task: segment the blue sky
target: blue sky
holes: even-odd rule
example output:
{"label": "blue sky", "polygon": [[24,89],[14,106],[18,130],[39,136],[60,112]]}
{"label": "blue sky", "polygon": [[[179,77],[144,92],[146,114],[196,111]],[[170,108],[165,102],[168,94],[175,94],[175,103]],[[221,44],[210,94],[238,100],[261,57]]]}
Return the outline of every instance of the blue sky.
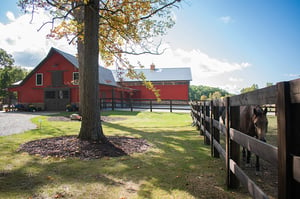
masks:
{"label": "blue sky", "polygon": [[[163,46],[169,49],[161,56],[143,56],[131,58],[133,62],[141,61],[146,67],[153,63],[158,67],[191,67],[193,80],[190,84],[214,86],[222,88],[234,93],[239,93],[240,89],[257,83],[261,89],[267,82],[274,83],[299,78],[300,72],[300,1],[296,0],[182,0],[179,9],[174,9],[174,16],[176,20],[176,24],[163,39]],[[34,67],[43,59],[52,45],[67,52],[76,53],[76,48],[67,44],[65,40],[59,41],[46,40],[47,28],[37,33],[36,29],[41,25],[44,18],[41,14],[35,16],[33,24],[29,24],[30,16],[26,17],[21,13],[13,0],[2,0],[0,10],[0,46],[13,55],[18,65]]]}

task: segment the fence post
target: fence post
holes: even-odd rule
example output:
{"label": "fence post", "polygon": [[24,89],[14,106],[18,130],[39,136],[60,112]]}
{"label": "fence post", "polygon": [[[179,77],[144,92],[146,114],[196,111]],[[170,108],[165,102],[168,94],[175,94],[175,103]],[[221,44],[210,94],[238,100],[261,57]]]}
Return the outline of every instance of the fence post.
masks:
{"label": "fence post", "polygon": [[214,138],[213,123],[213,106],[214,108],[213,104],[213,100],[211,100],[210,103],[210,111],[211,109],[210,114],[210,126],[209,131],[211,135],[210,146],[211,144],[211,156],[214,157],[214,142],[213,144]]}
{"label": "fence post", "polygon": [[205,121],[204,119],[205,115],[204,112],[205,114],[204,109],[205,105],[204,102],[200,102],[199,104],[200,108],[200,127],[199,125],[200,131],[200,135],[204,135],[204,133],[202,129],[202,127],[205,127],[204,123],[205,125]]}
{"label": "fence post", "polygon": [[130,102],[130,107],[132,113],[133,111],[133,101],[131,97]]}
{"label": "fence post", "polygon": [[197,130],[199,130],[199,134],[201,135],[201,104],[198,102],[196,102],[197,110],[197,118],[196,116],[197,120]]}
{"label": "fence post", "polygon": [[291,198],[290,191],[291,187],[288,182],[291,182],[291,176],[289,173],[291,170],[291,168],[287,168],[292,165],[292,161],[289,155],[288,149],[289,145],[289,141],[288,136],[290,136],[290,131],[288,123],[290,118],[289,117],[289,113],[290,109],[289,104],[290,99],[289,98],[289,84],[286,82],[282,82],[277,84],[277,106],[278,140],[278,198],[281,199],[287,198]]}
{"label": "fence post", "polygon": [[152,100],[150,98],[150,112],[152,112]]}
{"label": "fence post", "polygon": [[291,102],[291,82],[282,82],[277,84],[277,111],[278,133],[278,183],[278,199],[289,198],[300,198],[300,182],[295,179],[294,174],[298,172],[300,168],[294,165],[297,162],[294,162],[293,158],[300,155],[300,135],[299,116],[300,106],[299,102]]}
{"label": "fence post", "polygon": [[210,117],[210,105],[207,105],[208,101],[207,101],[205,102],[204,103],[205,107],[204,122],[205,125],[203,126],[205,127],[204,130],[204,144],[209,145],[210,145],[210,141],[208,137],[207,135],[206,137],[206,130],[207,132],[210,128],[210,122],[205,120],[207,119],[205,118]]}
{"label": "fence post", "polygon": [[111,106],[113,112],[115,107],[115,101],[113,97],[112,99],[112,103],[111,101],[112,108]]}
{"label": "fence post", "polygon": [[172,112],[172,100],[170,100],[170,112]]}
{"label": "fence post", "polygon": [[219,106],[214,106],[214,104],[212,100],[211,103],[211,130],[212,136],[211,134],[212,140],[211,139],[212,145],[212,156],[216,158],[220,158],[218,150],[214,147],[214,140],[219,143],[220,143],[220,133],[218,129],[214,127],[213,122],[214,124],[214,120],[220,121],[219,120]]}
{"label": "fence post", "polygon": [[240,156],[240,149],[239,145],[230,139],[230,128],[240,129],[239,128],[239,120],[240,113],[239,108],[238,106],[234,107],[230,107],[230,99],[228,96],[226,99],[226,126],[227,130],[226,137],[226,171],[227,177],[226,181],[228,189],[229,188],[238,188],[240,184],[238,179],[230,169],[230,159],[231,159],[236,162],[237,165],[240,165],[240,160],[239,162]]}
{"label": "fence post", "polygon": [[226,147],[225,145],[226,155],[225,159],[226,165],[226,183],[228,189],[230,186],[230,174],[231,176],[230,167],[230,155],[229,150],[230,132],[229,120],[230,116],[230,98],[228,97],[227,96],[225,100],[226,116],[226,134],[225,141]]}

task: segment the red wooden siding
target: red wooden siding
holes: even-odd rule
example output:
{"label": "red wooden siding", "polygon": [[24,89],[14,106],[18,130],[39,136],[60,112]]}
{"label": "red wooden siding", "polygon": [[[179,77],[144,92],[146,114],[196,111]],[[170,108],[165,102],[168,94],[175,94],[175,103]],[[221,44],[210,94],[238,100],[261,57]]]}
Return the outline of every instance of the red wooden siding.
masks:
{"label": "red wooden siding", "polygon": [[[72,82],[73,76],[73,72],[78,72],[78,69],[75,67],[62,56],[55,52],[52,56],[45,60],[41,67],[38,67],[36,71],[26,80],[25,84],[14,88],[10,88],[10,91],[17,91],[18,95],[18,101],[21,103],[44,103],[44,88],[52,87],[52,76],[51,72],[56,71],[63,71],[63,87],[71,87],[71,101],[78,102],[78,91],[77,85],[73,85]],[[36,76],[37,72],[43,74],[43,85],[39,86],[36,85]]]}

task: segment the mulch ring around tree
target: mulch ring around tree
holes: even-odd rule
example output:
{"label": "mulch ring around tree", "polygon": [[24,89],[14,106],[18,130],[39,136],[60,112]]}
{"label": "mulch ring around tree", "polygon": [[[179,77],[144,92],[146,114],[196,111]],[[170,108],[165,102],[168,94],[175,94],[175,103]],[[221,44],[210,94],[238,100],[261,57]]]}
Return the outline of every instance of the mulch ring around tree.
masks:
{"label": "mulch ring around tree", "polygon": [[22,144],[18,150],[18,152],[26,152],[32,155],[39,155],[43,157],[51,156],[56,157],[65,158],[70,157],[74,157],[86,160],[97,159],[104,157],[116,157],[128,155],[135,153],[142,153],[148,150],[151,145],[144,139],[139,138],[123,137],[113,136],[115,137],[107,137],[110,143],[99,143],[86,141],[78,139],[77,136],[63,136],[59,137],[49,138],[37,140],[32,141]]}

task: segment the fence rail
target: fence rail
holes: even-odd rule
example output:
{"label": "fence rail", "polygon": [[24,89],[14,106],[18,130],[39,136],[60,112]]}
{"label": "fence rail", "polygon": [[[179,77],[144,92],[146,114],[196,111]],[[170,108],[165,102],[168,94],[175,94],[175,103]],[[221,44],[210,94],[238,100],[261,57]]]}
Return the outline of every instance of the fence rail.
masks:
{"label": "fence rail", "polygon": [[160,101],[158,101],[155,99],[125,99],[127,100],[120,98],[102,98],[100,104],[100,108],[103,109],[107,109],[116,110],[116,109],[120,110],[124,109],[128,109],[131,111],[143,109],[149,109],[151,113],[154,110],[158,109],[163,110],[167,110],[171,112],[176,111],[189,111],[191,108],[188,100],[169,100],[165,99]]}
{"label": "fence rail", "polygon": [[[269,198],[246,174],[239,166],[240,150],[240,145],[251,151],[278,168],[278,198],[282,199],[287,198],[300,198],[300,125],[299,121],[300,115],[300,79],[287,82],[280,82],[273,86],[261,89],[251,92],[227,98],[223,100],[203,101],[191,102],[191,114],[194,123],[204,137],[204,142],[211,145],[211,153],[213,157],[220,157],[225,160],[226,170],[226,181],[228,188],[237,188],[241,182],[246,187],[253,198]],[[239,107],[249,105],[263,105],[268,107],[275,111],[277,116],[278,138],[278,147],[276,147],[249,136],[237,130],[239,127],[240,116]],[[220,107],[225,108],[226,114],[225,124],[219,123],[220,111]],[[225,136],[225,150],[220,143],[220,136]]]}

